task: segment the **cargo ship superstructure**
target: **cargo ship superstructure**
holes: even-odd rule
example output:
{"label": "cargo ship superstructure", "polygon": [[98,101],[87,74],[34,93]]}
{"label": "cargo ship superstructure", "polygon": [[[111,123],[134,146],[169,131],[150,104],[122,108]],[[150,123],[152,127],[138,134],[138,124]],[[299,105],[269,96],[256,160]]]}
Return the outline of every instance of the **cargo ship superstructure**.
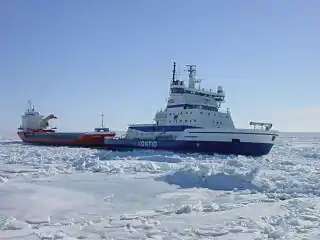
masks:
{"label": "cargo ship superstructure", "polygon": [[102,122],[101,127],[95,128],[93,132],[58,132],[56,128],[49,128],[49,121],[57,118],[53,113],[45,117],[35,110],[35,108],[29,100],[28,104],[28,108],[22,116],[22,122],[17,134],[23,142],[28,143],[40,145],[65,146],[86,147],[100,147],[103,145],[104,139],[109,138],[115,137],[116,133],[109,130],[109,128],[104,127],[103,120],[103,113],[102,116]]}
{"label": "cargo ship superstructure", "polygon": [[188,84],[178,79],[176,73],[176,64],[174,61],[172,80],[170,84],[170,92],[165,109],[156,112],[153,124],[134,124],[129,126],[124,137],[120,138],[105,138],[105,149],[116,150],[151,149],[164,150],[195,153],[193,152],[212,154],[228,154],[258,156],[268,154],[274,145],[275,140],[278,135],[277,131],[271,130],[273,124],[262,122],[250,122],[254,129],[237,129],[234,124],[229,109],[226,112],[220,111],[220,107],[225,101],[225,93],[222,87],[218,86],[216,91],[206,90],[200,87],[200,82],[196,77],[196,65],[187,65],[188,77]]}

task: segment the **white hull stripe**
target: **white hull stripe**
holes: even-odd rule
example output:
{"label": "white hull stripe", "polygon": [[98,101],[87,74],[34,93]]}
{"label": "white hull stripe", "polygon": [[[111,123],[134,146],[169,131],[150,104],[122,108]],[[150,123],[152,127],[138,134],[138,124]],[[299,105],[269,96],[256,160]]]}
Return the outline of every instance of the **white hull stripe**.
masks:
{"label": "white hull stripe", "polygon": [[195,132],[191,131],[188,133],[199,134],[244,134],[259,135],[271,135],[269,136],[278,135],[275,133],[263,133],[259,132],[261,133],[253,132],[210,132],[212,131],[208,132],[197,132],[199,131]]}

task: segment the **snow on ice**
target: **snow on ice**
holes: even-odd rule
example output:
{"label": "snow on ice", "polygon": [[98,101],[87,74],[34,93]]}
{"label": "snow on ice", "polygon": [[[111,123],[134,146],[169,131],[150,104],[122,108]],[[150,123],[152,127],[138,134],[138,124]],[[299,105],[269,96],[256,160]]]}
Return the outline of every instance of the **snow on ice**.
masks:
{"label": "snow on ice", "polygon": [[0,145],[0,239],[22,239],[26,240],[41,239],[155,239],[172,240],[177,239],[253,240],[274,239],[301,239],[316,240],[320,239],[320,164],[320,135],[315,134],[311,136],[286,135],[281,137],[269,155],[262,157],[254,158],[239,156],[206,155],[148,151],[116,152],[75,148],[30,146],[12,139],[1,138]]}

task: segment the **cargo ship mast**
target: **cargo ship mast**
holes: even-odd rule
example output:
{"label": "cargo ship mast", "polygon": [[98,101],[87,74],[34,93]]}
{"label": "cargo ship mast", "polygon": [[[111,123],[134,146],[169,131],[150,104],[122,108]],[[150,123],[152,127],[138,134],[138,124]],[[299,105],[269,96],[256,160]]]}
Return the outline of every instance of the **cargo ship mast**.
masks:
{"label": "cargo ship mast", "polygon": [[108,128],[104,127],[104,115],[102,112],[100,116],[101,116],[101,127],[95,128],[95,132],[108,132],[111,130]]}

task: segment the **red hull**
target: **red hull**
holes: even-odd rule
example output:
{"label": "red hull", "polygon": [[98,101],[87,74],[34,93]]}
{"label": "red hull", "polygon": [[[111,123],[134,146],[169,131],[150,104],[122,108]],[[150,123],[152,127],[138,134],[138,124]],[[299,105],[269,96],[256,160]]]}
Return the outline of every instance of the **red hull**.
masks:
{"label": "red hull", "polygon": [[66,146],[89,147],[98,147],[103,146],[105,137],[113,138],[116,134],[112,132],[98,133],[70,133],[48,132],[24,132],[22,131],[17,133],[23,142],[35,144],[40,145]]}

